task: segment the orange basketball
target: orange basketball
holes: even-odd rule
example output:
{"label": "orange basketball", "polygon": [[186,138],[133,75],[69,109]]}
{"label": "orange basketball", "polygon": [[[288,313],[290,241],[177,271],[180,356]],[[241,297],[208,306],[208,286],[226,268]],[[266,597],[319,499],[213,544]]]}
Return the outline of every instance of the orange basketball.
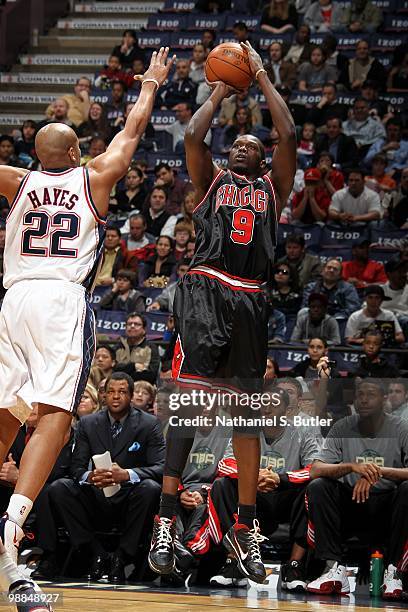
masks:
{"label": "orange basketball", "polygon": [[205,66],[205,73],[206,77],[209,82],[221,81],[237,89],[243,89],[249,87],[253,79],[249,63],[248,54],[246,50],[242,48],[240,44],[232,42],[227,42],[219,45],[210,52],[207,58]]}

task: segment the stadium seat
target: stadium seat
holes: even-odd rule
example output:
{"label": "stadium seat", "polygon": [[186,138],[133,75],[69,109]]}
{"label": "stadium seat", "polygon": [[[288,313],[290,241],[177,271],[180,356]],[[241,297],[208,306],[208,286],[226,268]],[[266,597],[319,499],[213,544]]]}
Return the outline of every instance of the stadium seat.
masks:
{"label": "stadium seat", "polygon": [[396,248],[400,248],[402,240],[407,239],[407,230],[397,230],[393,231],[378,229],[371,229],[371,242],[377,244],[381,247]]}
{"label": "stadium seat", "polygon": [[228,15],[226,22],[226,30],[232,30],[234,24],[238,21],[243,21],[247,26],[249,30],[259,30],[260,26],[260,16],[234,13]]}
{"label": "stadium seat", "polygon": [[145,32],[141,32],[138,36],[140,46],[144,48],[148,48],[157,49],[163,46],[168,46],[170,42],[170,33],[166,32],[158,31],[154,31],[149,29],[149,30]]}
{"label": "stadium seat", "polygon": [[321,243],[323,247],[334,245],[337,246],[351,246],[351,241],[359,239],[369,239],[369,229],[364,227],[358,228],[343,228],[339,226],[327,224],[322,228]]}
{"label": "stadium seat", "polygon": [[371,45],[373,51],[379,51],[392,52],[396,48],[403,44],[407,41],[407,37],[401,34],[395,35],[381,33],[379,34],[375,34],[372,38]]}
{"label": "stadium seat", "polygon": [[173,31],[177,30],[179,31],[185,29],[187,20],[186,16],[182,15],[172,14],[171,15],[159,13],[160,14],[150,15],[148,21],[147,29],[160,30],[169,30]]}
{"label": "stadium seat", "polygon": [[322,242],[321,237],[322,229],[318,224],[302,225],[278,224],[278,243],[283,244],[289,234],[298,234],[304,237],[307,249],[316,253],[320,251],[320,246]]}
{"label": "stadium seat", "polygon": [[170,46],[175,49],[182,48],[191,50],[194,45],[201,42],[202,34],[199,32],[184,32],[174,31],[171,36]]}
{"label": "stadium seat", "polygon": [[216,31],[224,30],[225,19],[226,21],[225,15],[214,15],[206,13],[193,13],[188,16],[187,21],[186,29],[189,31],[194,30],[199,30],[212,29]]}
{"label": "stadium seat", "polygon": [[331,246],[323,247],[319,254],[320,260],[324,263],[329,259],[334,258],[340,261],[347,261],[351,260],[351,247],[343,246],[345,247],[339,246],[337,247],[333,245]]}
{"label": "stadium seat", "polygon": [[165,0],[163,11],[173,12],[182,11],[188,12],[194,10],[195,6],[195,2],[187,0]]}
{"label": "stadium seat", "polygon": [[386,32],[399,32],[406,33],[408,29],[408,15],[387,15],[385,21],[384,28]]}

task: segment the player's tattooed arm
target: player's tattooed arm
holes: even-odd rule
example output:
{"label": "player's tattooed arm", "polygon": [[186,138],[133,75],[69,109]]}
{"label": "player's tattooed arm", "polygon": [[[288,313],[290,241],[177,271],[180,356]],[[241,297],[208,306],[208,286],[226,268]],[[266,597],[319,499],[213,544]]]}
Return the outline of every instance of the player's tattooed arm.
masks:
{"label": "player's tattooed arm", "polygon": [[21,183],[24,178],[29,171],[25,169],[10,167],[12,166],[0,166],[0,194],[4,196],[8,201],[10,205],[14,199]]}

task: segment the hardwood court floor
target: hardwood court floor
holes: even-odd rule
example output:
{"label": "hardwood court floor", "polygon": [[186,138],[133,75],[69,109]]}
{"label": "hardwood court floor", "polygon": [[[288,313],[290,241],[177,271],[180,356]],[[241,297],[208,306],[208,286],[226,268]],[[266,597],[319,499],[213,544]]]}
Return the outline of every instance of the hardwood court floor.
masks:
{"label": "hardwood court floor", "polygon": [[[109,612],[134,611],[155,612],[159,610],[165,612],[230,612],[247,609],[254,610],[293,612],[313,612],[317,609],[321,612],[366,612],[375,610],[377,604],[373,604],[368,600],[366,605],[360,605],[343,596],[341,601],[329,598],[315,598],[298,600],[294,597],[289,600],[258,596],[253,598],[228,596],[228,594],[209,594],[193,595],[186,593],[162,592],[144,587],[133,587],[131,591],[116,590],[109,588],[103,589],[85,585],[81,588],[61,588],[62,584],[56,589],[47,587],[43,589],[48,593],[56,592],[63,595],[63,601],[54,608],[55,612]],[[386,606],[387,609],[398,610],[407,610],[407,604],[396,602]],[[1,607],[2,612],[14,612],[13,607]]]}

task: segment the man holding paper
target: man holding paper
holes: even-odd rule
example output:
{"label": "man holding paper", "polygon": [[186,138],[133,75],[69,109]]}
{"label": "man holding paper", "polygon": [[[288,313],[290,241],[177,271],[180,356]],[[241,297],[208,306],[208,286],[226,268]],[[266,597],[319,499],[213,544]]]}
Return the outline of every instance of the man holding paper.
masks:
{"label": "man holding paper", "polygon": [[[99,580],[106,572],[112,582],[120,583],[125,581],[124,568],[127,563],[137,562],[136,555],[144,533],[149,531],[143,527],[150,525],[158,506],[163,472],[165,445],[159,420],[155,417],[131,406],[134,382],[126,373],[116,372],[108,380],[106,386],[106,410],[86,416],[80,421],[72,461],[72,479],[62,479],[54,483],[50,493],[60,513],[75,548],[87,547],[93,556],[89,574],[90,580]],[[96,530],[108,531],[115,526],[119,526],[121,533],[118,547],[111,560],[95,535]],[[95,468],[88,470],[91,460]]]}

